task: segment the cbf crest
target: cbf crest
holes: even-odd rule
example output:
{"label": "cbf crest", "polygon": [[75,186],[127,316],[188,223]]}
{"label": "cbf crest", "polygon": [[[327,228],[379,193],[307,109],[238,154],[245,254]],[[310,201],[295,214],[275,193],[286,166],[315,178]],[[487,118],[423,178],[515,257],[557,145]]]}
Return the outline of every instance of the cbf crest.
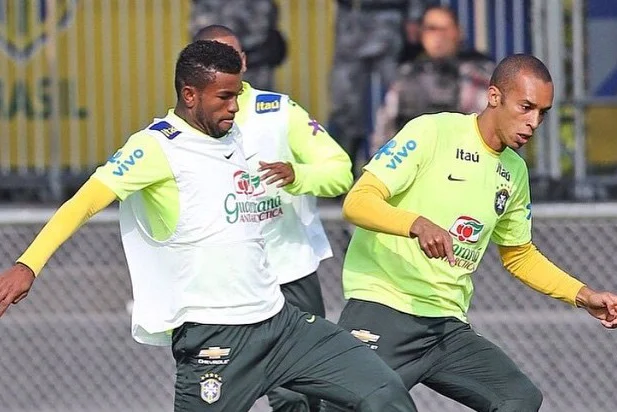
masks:
{"label": "cbf crest", "polygon": [[222,379],[218,374],[212,373],[208,373],[201,377],[200,386],[201,387],[200,394],[201,398],[208,404],[212,404],[219,400],[221,395]]}
{"label": "cbf crest", "polygon": [[[54,11],[53,16],[46,0],[0,0],[0,48],[13,59],[19,61],[24,61],[28,59],[49,40],[49,28],[52,24],[58,31],[67,28],[72,20],[75,12],[77,0],[54,0]],[[54,22],[49,21],[52,17]]]}
{"label": "cbf crest", "polygon": [[494,209],[497,215],[500,216],[503,214],[506,208],[507,202],[510,196],[510,194],[507,188],[500,188],[496,193],[495,198]]}

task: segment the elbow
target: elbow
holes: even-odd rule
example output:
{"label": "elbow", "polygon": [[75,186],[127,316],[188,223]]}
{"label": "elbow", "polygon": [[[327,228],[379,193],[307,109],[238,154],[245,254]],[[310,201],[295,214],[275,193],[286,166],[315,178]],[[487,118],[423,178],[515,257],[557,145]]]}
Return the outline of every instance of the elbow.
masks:
{"label": "elbow", "polygon": [[509,247],[499,246],[499,250],[502,264],[505,269],[516,277],[520,274],[529,263],[535,263],[536,261],[541,255],[535,246],[531,242],[525,245],[513,247]]}
{"label": "elbow", "polygon": [[357,223],[358,198],[357,193],[352,191],[346,197],[343,203],[342,211],[342,215],[345,220],[353,224]]}
{"label": "elbow", "polygon": [[350,169],[346,169],[342,179],[341,180],[340,194],[339,192],[338,195],[342,195],[349,192],[351,188],[353,185],[353,175]]}
{"label": "elbow", "polygon": [[337,167],[337,169],[331,171],[330,175],[337,178],[332,180],[330,188],[326,196],[330,197],[334,197],[343,195],[349,192],[353,185],[353,176],[351,170],[350,165],[345,164],[345,167]]}

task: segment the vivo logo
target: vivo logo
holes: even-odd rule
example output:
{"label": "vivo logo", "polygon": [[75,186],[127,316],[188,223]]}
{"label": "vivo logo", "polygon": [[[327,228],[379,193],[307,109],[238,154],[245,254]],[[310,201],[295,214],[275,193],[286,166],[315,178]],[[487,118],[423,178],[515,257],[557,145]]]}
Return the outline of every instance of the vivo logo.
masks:
{"label": "vivo logo", "polygon": [[126,158],[122,159],[123,152],[121,151],[117,152],[107,160],[118,167],[111,173],[117,176],[122,176],[131,169],[130,168],[136,164],[137,160],[141,159],[144,155],[144,151],[140,149],[136,149]]}
{"label": "vivo logo", "polygon": [[391,140],[388,142],[378,150],[375,156],[375,160],[379,160],[381,158],[385,156],[389,156],[389,162],[384,166],[391,169],[395,169],[408,157],[410,153],[416,149],[417,145],[414,140],[410,140],[405,143],[402,147],[396,148],[397,145],[395,140]]}

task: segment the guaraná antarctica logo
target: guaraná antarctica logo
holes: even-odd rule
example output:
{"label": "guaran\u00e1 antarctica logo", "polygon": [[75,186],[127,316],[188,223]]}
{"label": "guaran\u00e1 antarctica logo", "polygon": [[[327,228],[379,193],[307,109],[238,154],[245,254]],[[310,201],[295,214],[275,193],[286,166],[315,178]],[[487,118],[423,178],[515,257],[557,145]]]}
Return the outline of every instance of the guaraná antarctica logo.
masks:
{"label": "guaran\u00e1 antarctica logo", "polygon": [[[477,243],[485,226],[478,220],[472,217],[466,216],[461,216],[455,220],[448,231],[455,240],[453,243],[453,251],[455,258],[455,265],[469,271],[475,271],[480,257],[480,251],[474,248],[475,243]],[[444,262],[448,258],[443,258]]]}
{"label": "guaran\u00e1 antarctica logo", "polygon": [[260,222],[271,219],[283,214],[281,197],[278,195],[273,197],[263,196],[266,191],[265,185],[259,176],[251,176],[247,171],[239,170],[233,174],[235,193],[229,193],[226,197],[224,203],[224,208],[227,215],[226,218],[227,222],[232,224],[239,221],[244,222]]}

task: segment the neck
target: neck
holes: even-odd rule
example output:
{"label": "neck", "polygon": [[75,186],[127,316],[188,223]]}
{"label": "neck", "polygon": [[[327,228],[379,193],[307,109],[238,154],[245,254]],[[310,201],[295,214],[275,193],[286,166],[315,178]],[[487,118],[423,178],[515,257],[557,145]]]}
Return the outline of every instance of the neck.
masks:
{"label": "neck", "polygon": [[495,122],[488,112],[489,109],[485,109],[482,113],[478,115],[477,119],[480,136],[488,147],[498,152],[502,152],[505,148],[498,136],[496,127]]}
{"label": "neck", "polygon": [[187,108],[182,106],[177,105],[174,110],[174,114],[179,117],[195,129],[209,136],[209,134],[204,125],[202,125],[195,120],[191,115],[191,114]]}

